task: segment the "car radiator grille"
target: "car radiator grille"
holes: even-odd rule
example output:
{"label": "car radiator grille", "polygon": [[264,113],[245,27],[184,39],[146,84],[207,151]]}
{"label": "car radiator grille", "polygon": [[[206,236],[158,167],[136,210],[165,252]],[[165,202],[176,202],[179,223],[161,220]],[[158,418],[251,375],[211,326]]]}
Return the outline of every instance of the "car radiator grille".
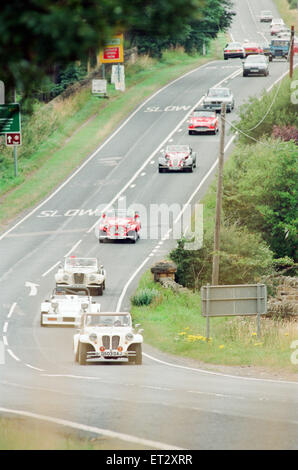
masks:
{"label": "car radiator grille", "polygon": [[104,335],[102,338],[102,343],[104,348],[107,349],[117,349],[119,345],[120,341],[120,336],[116,335],[112,336]]}
{"label": "car radiator grille", "polygon": [[82,273],[74,273],[74,280],[75,284],[84,284],[84,274]]}

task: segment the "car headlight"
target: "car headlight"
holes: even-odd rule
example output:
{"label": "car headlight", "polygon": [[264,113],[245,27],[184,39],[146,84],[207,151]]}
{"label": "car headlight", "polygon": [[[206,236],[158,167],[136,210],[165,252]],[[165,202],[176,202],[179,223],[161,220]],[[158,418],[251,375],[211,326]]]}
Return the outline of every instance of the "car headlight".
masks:
{"label": "car headlight", "polygon": [[97,335],[95,333],[91,333],[89,336],[89,340],[93,342],[97,340]]}
{"label": "car headlight", "polygon": [[68,275],[64,275],[63,278],[63,280],[66,280],[64,281],[68,280],[69,276]]}
{"label": "car headlight", "polygon": [[132,341],[134,337],[135,336],[131,333],[127,333],[125,337],[127,341]]}

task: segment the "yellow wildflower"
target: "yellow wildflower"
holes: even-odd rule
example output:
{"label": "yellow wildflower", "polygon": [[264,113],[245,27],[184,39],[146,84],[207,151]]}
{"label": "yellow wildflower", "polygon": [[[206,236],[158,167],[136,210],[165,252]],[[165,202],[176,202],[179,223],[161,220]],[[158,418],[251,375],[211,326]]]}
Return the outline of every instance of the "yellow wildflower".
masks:
{"label": "yellow wildflower", "polygon": [[220,345],[219,348],[219,349],[223,349],[225,346],[224,345]]}

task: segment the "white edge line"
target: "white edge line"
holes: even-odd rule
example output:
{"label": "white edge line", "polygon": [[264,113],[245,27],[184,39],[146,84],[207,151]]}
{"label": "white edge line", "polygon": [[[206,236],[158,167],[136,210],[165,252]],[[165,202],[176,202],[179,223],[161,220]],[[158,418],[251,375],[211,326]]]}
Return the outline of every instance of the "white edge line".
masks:
{"label": "white edge line", "polygon": [[228,374],[224,374],[219,372],[215,372],[202,369],[189,367],[171,363],[164,361],[161,360],[154,357],[143,352],[142,354],[149,359],[162,364],[172,367],[193,371],[210,375],[225,377],[236,379],[252,381],[268,382],[272,383],[285,384],[289,384],[298,386],[298,382],[289,381],[281,380],[267,379],[251,377],[237,376],[232,375]]}
{"label": "white edge line", "polygon": [[139,106],[110,136],[106,139],[104,143],[99,146],[77,169],[52,193],[43,201],[32,210],[24,217],[20,220],[8,230],[1,235],[0,236],[0,241],[8,234],[33,214],[41,207],[49,201],[81,171],[94,157],[94,156],[106,146],[135,115],[144,106],[151,100],[160,93],[178,81],[193,73],[202,68],[204,68],[212,63],[216,63],[218,61],[212,61],[204,64],[200,66],[195,69],[188,72],[169,83],[150,96],[143,102]]}
{"label": "white edge line", "polygon": [[68,257],[78,246],[82,241],[83,240],[79,240],[69,251],[68,253],[64,255],[64,257]]}
{"label": "white edge line", "polygon": [[60,261],[60,259],[58,262],[51,267],[45,272],[42,274],[42,277],[44,277],[57,266],[59,265]]}
{"label": "white edge line", "polygon": [[18,362],[20,362],[20,359],[10,350],[12,349],[7,349],[7,351],[10,355],[12,358]]}
{"label": "white edge line", "polygon": [[125,285],[122,291],[117,304],[116,311],[117,312],[121,311],[120,310],[123,299],[130,284],[138,273],[148,261],[149,259],[149,255],[141,264],[129,279]]}
{"label": "white edge line", "polygon": [[25,364],[25,366],[29,367],[28,368],[42,372],[44,372],[44,369],[41,369],[33,366],[29,364]]}
{"label": "white edge line", "polygon": [[29,412],[21,410],[16,410],[4,408],[0,407],[0,412],[14,414],[49,422],[62,426],[69,427],[79,430],[92,433],[106,436],[115,439],[119,439],[124,441],[129,442],[140,444],[145,446],[151,448],[151,447],[163,450],[186,450],[179,447],[173,446],[155,441],[140,438],[135,436],[108,430],[96,427],[86,425],[62,419],[52,417]]}

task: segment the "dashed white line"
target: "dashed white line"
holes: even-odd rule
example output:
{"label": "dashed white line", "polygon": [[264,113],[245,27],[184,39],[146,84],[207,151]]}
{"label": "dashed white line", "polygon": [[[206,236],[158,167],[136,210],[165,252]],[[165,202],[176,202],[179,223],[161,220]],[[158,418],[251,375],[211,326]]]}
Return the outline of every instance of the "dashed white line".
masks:
{"label": "dashed white line", "polygon": [[56,264],[51,267],[45,272],[42,274],[42,277],[44,277],[50,272],[57,266],[61,263],[60,259]]}
{"label": "dashed white line", "polygon": [[5,346],[9,346],[8,345],[7,337],[5,336],[3,336],[3,342]]}
{"label": "dashed white line", "polygon": [[16,302],[14,302],[11,307],[7,316],[8,319],[10,319],[16,306]]}
{"label": "dashed white line", "polygon": [[83,240],[79,240],[69,251],[68,253],[64,255],[64,257],[68,257],[74,250],[75,252],[75,250],[79,245],[82,241]]}
{"label": "dashed white line", "polygon": [[8,322],[5,322],[3,328],[3,333],[5,333],[6,335],[8,328]]}
{"label": "dashed white line", "polygon": [[28,368],[42,372],[44,372],[44,369],[41,369],[36,367],[29,364],[25,364],[25,366],[29,367]]}

